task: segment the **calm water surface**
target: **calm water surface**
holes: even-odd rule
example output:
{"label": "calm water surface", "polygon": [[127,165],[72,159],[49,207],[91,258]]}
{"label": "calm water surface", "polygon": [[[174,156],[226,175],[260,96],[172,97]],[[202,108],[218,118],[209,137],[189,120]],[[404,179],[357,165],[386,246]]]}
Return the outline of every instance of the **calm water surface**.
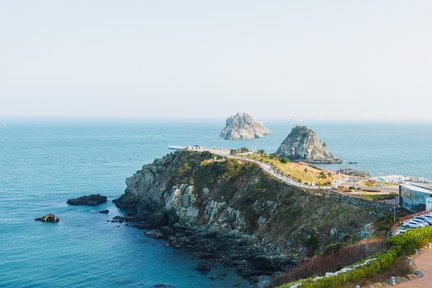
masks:
{"label": "calm water surface", "polygon": [[[134,123],[130,122],[104,123],[65,122],[61,123],[10,121],[7,127],[0,129],[0,243],[0,287],[151,287],[156,284],[170,284],[179,287],[231,287],[236,283],[248,288],[248,282],[235,274],[232,270],[219,267],[206,274],[198,273],[194,268],[199,261],[192,253],[165,247],[163,242],[144,237],[143,231],[106,221],[120,213],[111,203],[95,207],[70,207],[64,202],[69,198],[92,193],[99,193],[109,196],[109,201],[121,195],[125,188],[124,180],[145,164],[169,152],[166,146],[200,144],[205,146],[228,147],[253,147],[254,141],[225,141],[217,137],[224,123]],[[309,124],[327,144],[330,150],[343,160],[359,162],[351,168],[367,171],[377,175],[401,174],[432,178],[432,124],[351,124],[313,123]],[[274,152],[293,126],[293,123],[265,123],[273,132],[273,136],[255,141],[258,148]],[[50,211],[60,216],[61,221],[57,224],[35,222],[33,219]],[[224,280],[209,280],[209,275],[228,274]],[[109,208],[111,213],[105,216],[97,211]]]}

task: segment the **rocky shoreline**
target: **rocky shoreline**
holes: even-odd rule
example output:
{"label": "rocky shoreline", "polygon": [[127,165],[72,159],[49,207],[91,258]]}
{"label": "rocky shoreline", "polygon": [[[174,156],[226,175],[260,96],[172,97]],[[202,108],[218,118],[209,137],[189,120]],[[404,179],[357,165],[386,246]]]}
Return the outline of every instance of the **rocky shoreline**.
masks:
{"label": "rocky shoreline", "polygon": [[[166,225],[156,228],[150,228],[149,223],[139,215],[131,214],[124,216],[115,216],[111,222],[125,223],[138,229],[143,229],[145,236],[167,242],[166,246],[172,247],[176,249],[185,249],[190,251],[196,255],[196,257],[202,260],[195,269],[202,272],[210,270],[217,265],[234,268],[241,276],[247,277],[253,282],[259,282],[262,275],[273,275],[278,272],[285,271],[295,265],[295,263],[281,256],[271,243],[265,243],[259,242],[257,238],[253,236],[244,234],[239,231],[224,229],[218,231],[199,226],[185,226],[177,223],[173,225]],[[212,280],[215,275],[208,275]],[[215,277],[223,277],[223,275],[218,275]]]}
{"label": "rocky shoreline", "polygon": [[341,244],[363,237],[370,223],[378,219],[387,213],[386,208],[356,199],[346,198],[329,191],[314,191],[288,185],[272,177],[253,164],[230,158],[216,158],[209,152],[182,151],[169,154],[145,166],[131,177],[127,178],[125,193],[113,201],[118,208],[126,212],[126,216],[116,216],[110,221],[121,223],[144,230],[145,236],[166,241],[166,245],[178,249],[187,249],[203,261],[195,268],[202,272],[209,271],[209,277],[217,277],[211,274],[212,267],[219,265],[227,266],[237,269],[238,273],[255,281],[287,270],[302,261],[323,253],[335,243]]}

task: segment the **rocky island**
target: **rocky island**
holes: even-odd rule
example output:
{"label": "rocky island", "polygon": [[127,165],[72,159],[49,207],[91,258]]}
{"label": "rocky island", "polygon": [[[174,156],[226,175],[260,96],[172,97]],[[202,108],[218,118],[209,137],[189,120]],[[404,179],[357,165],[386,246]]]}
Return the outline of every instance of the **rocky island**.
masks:
{"label": "rocky island", "polygon": [[[236,266],[242,275],[249,276],[269,274],[286,269],[305,259],[325,252],[336,243],[342,244],[362,238],[370,232],[370,224],[388,212],[385,207],[363,200],[341,195],[331,191],[309,190],[288,185],[272,177],[255,164],[235,159],[215,156],[208,152],[180,151],[170,154],[147,165],[126,180],[126,191],[121,197],[113,201],[115,205],[129,213],[122,221],[133,222],[136,227],[146,229],[146,236],[165,240],[169,246],[190,249],[203,259],[229,266]],[[204,264],[196,268],[203,269]]]}
{"label": "rocky island", "polygon": [[326,144],[321,142],[314,131],[304,126],[295,126],[279,147],[276,153],[282,157],[287,158],[292,161],[300,161],[315,164],[339,164],[343,162],[342,160],[338,159],[327,149]]}
{"label": "rocky island", "polygon": [[230,117],[226,120],[226,127],[221,131],[220,136],[227,140],[239,140],[248,139],[261,138],[271,134],[271,132],[262,124],[257,121],[250,115],[246,113],[239,112],[235,115]]}

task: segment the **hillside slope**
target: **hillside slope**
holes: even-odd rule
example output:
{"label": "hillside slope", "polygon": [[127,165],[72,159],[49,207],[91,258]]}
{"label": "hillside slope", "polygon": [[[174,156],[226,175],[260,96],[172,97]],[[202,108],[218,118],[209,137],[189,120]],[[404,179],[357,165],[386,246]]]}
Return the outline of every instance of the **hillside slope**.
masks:
{"label": "hillside slope", "polygon": [[266,244],[267,250],[295,261],[317,254],[323,253],[329,245],[359,239],[366,226],[387,212],[379,207],[371,206],[359,200],[350,201],[330,192],[311,191],[289,186],[276,180],[253,164],[226,158],[215,160],[211,153],[188,152],[184,151],[170,154],[147,165],[126,180],[127,187],[125,193],[115,201],[117,206],[130,212],[136,213],[143,225],[148,228],[158,228],[162,226],[175,227],[188,227],[202,231],[216,233],[234,232],[243,235],[251,235],[259,243]]}

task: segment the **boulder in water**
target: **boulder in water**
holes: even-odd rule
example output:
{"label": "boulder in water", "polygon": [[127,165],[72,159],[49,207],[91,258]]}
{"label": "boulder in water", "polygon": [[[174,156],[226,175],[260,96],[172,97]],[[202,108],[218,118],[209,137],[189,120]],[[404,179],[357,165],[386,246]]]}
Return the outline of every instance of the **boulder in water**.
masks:
{"label": "boulder in water", "polygon": [[211,270],[211,268],[210,264],[209,264],[205,262],[201,262],[197,264],[196,269],[197,270],[203,272]]}
{"label": "boulder in water", "polygon": [[76,206],[79,205],[94,206],[99,205],[103,203],[107,202],[107,197],[99,194],[91,194],[93,195],[84,196],[72,199],[67,200],[67,204]]}
{"label": "boulder in water", "polygon": [[49,213],[41,217],[37,218],[35,218],[35,221],[48,222],[58,222],[61,220],[58,217],[53,214]]}

